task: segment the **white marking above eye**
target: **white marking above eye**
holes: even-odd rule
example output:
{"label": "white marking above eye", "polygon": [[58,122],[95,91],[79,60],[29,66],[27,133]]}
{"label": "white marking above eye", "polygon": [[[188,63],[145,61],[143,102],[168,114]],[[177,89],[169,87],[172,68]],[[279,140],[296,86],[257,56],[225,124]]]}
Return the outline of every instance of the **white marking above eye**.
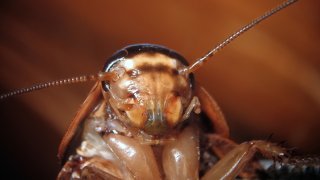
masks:
{"label": "white marking above eye", "polygon": [[124,67],[128,70],[134,69],[135,68],[135,64],[132,59],[128,59],[124,61]]}

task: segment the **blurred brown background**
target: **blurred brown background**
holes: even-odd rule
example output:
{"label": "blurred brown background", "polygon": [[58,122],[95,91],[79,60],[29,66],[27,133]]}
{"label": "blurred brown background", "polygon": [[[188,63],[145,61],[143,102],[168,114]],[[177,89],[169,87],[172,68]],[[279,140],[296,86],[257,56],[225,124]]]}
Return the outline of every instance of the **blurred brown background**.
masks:
{"label": "blurred brown background", "polygon": [[[259,1],[250,0],[238,2],[229,0],[221,1],[168,1],[107,1],[97,0],[93,1],[79,0],[75,1],[9,0],[1,0],[0,5],[0,71],[1,77],[0,82],[1,92],[30,85],[37,82],[43,82],[77,75],[96,73],[102,68],[105,60],[115,51],[129,44],[144,42],[164,45],[179,52],[192,62],[230,34],[262,13],[281,2],[277,0]],[[223,50],[201,69],[196,72],[197,79],[218,101],[230,125],[232,137],[239,142],[252,139],[264,139],[274,132],[274,141],[287,140],[289,145],[299,148],[303,153],[320,154],[320,63],[319,59],[320,25],[320,2],[316,0],[301,1],[259,25]],[[60,139],[93,83],[89,83],[49,89],[12,98],[0,103],[1,111],[0,139],[1,143],[1,171],[14,177],[28,179],[54,179],[59,167],[56,152]]]}

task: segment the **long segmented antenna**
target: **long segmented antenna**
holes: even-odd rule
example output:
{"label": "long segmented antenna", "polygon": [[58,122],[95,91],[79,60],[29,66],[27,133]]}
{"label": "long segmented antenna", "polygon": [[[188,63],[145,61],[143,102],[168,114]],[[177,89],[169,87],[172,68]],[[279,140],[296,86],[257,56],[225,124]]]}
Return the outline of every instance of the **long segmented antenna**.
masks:
{"label": "long segmented antenna", "polygon": [[[79,83],[91,81],[109,81],[116,78],[119,75],[116,73],[108,72],[101,72],[95,75],[87,75],[70,78],[59,80],[43,83],[37,84],[27,88],[23,88],[19,89],[0,95],[0,100],[2,100],[10,97],[27,93],[38,90],[55,86]],[[234,33],[217,46],[210,51],[190,66],[180,72],[188,74],[193,72],[199,68],[203,64],[212,56],[223,48],[228,44],[245,32],[247,31],[259,23],[267,18],[283,9],[297,1],[298,0],[288,0],[274,8],[268,11],[261,16],[253,20],[253,21]]]}
{"label": "long segmented antenna", "polygon": [[0,100],[2,100],[10,97],[27,93],[34,91],[43,89],[51,87],[65,85],[69,84],[82,83],[90,81],[108,81],[116,79],[117,75],[116,73],[110,72],[100,72],[100,73],[92,75],[85,75],[58,80],[53,81],[49,82],[42,83],[36,84],[30,87],[18,89],[11,91],[7,93],[3,94],[0,95]]}
{"label": "long segmented antenna", "polygon": [[274,8],[268,11],[261,16],[255,19],[250,23],[246,25],[239,30],[234,33],[226,39],[221,43],[219,44],[214,48],[202,57],[200,58],[194,63],[190,66],[183,70],[182,73],[186,73],[188,74],[193,72],[203,65],[206,61],[216,53],[222,49],[228,44],[234,40],[242,34],[250,29],[262,21],[274,14],[287,7],[297,1],[299,0],[288,0],[286,1]]}

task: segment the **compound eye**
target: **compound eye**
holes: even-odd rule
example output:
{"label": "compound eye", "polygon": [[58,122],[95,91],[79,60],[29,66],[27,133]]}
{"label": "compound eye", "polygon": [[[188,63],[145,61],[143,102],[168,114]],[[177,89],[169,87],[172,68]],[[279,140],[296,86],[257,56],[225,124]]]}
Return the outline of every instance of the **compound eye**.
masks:
{"label": "compound eye", "polygon": [[129,111],[125,111],[128,118],[129,118],[129,122],[134,126],[140,128],[142,128],[144,125],[147,119],[146,108],[142,106],[135,104],[134,106],[133,104]]}
{"label": "compound eye", "polygon": [[182,105],[181,98],[178,96],[174,96],[174,95],[170,97],[167,100],[165,107],[164,112],[168,125],[171,127],[175,126],[179,121],[181,117],[182,113]]}

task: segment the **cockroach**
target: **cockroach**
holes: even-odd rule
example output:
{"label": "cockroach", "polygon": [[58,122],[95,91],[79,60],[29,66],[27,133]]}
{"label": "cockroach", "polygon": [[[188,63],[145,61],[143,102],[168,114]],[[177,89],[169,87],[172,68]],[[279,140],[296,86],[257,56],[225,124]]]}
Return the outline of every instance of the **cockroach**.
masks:
{"label": "cockroach", "polygon": [[232,179],[239,175],[245,177],[252,177],[259,164],[251,161],[255,153],[259,152],[267,158],[278,159],[287,155],[286,149],[268,141],[258,140],[237,144],[229,139],[229,128],[219,107],[216,102],[204,88],[196,85],[194,81],[193,73],[202,66],[211,56],[219,51],[236,38],[259,23],[297,0],[287,0],[241,28],[189,66],[184,57],[174,51],[160,45],[148,44],[137,44],[128,46],[113,54],[107,61],[101,72],[97,74],[82,76],[38,84],[28,88],[19,89],[0,96],[1,99],[45,88],[81,82],[97,81],[71,123],[59,147],[58,156],[62,163],[62,168],[56,179],[200,179]]}

